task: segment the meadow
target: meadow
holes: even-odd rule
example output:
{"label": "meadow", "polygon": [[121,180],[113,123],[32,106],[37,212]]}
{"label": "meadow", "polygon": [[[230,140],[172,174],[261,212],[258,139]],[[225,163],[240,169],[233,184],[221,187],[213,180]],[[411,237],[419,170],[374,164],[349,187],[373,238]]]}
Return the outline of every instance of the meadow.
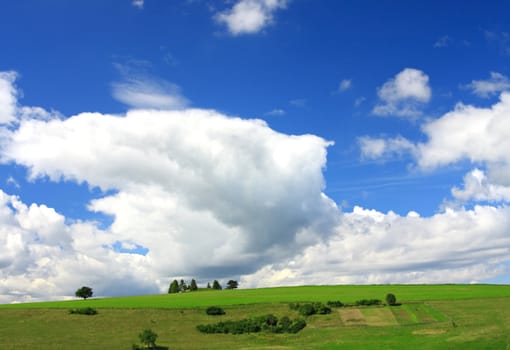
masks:
{"label": "meadow", "polygon": [[[150,328],[158,334],[158,345],[170,349],[407,349],[510,349],[510,286],[482,285],[377,285],[373,286],[313,286],[195,292],[178,294],[96,299],[26,304],[0,305],[0,349],[131,349],[131,344],[138,343],[138,335],[144,328]],[[366,298],[384,299],[386,293],[394,293],[401,305],[392,307],[354,307],[334,308],[332,314],[306,316],[307,327],[296,334],[276,334],[262,333],[237,335],[227,334],[203,334],[196,330],[196,325],[258,316],[271,313],[279,317],[286,316],[297,318],[297,313],[289,308],[289,302],[321,301],[338,300],[347,303]],[[99,314],[91,316],[69,314],[68,309],[86,306],[97,308]],[[208,316],[204,310],[211,305],[221,305],[227,313],[223,316]]]}

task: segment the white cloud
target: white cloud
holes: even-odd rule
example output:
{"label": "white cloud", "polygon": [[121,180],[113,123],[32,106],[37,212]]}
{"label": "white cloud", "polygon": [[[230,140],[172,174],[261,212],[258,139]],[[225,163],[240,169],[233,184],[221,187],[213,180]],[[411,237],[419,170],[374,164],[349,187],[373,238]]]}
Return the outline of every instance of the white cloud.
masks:
{"label": "white cloud", "polygon": [[4,303],[16,301],[31,301],[69,298],[77,288],[83,284],[94,286],[95,295],[122,295],[136,290],[140,293],[158,292],[159,288],[151,269],[146,268],[149,264],[148,258],[139,255],[133,256],[117,253],[103,247],[116,239],[112,234],[101,231],[91,224],[85,223],[66,224],[64,217],[44,205],[31,204],[29,207],[14,196],[9,196],[0,190],[0,243],[2,250],[0,257],[0,302]]}
{"label": "white cloud", "polygon": [[499,73],[495,72],[490,72],[490,78],[487,80],[473,80],[469,85],[468,83],[465,87],[469,89],[476,95],[483,98],[488,98],[506,90],[510,90],[510,80],[505,76]]}
{"label": "white cloud", "polygon": [[462,189],[455,187],[452,190],[452,194],[457,200],[466,201],[473,200],[477,201],[500,202],[505,201],[510,202],[510,186],[506,186],[491,184],[484,171],[477,168],[465,175],[463,187]]}
{"label": "white cloud", "polygon": [[239,0],[232,8],[216,14],[214,18],[218,22],[227,25],[228,30],[232,35],[253,34],[260,31],[273,22],[274,18],[274,13],[279,9],[285,8],[287,4],[287,0]]}
{"label": "white cloud", "polygon": [[459,200],[498,201],[508,201],[508,189],[510,185],[510,133],[510,93],[503,92],[500,97],[500,101],[489,108],[481,108],[461,104],[457,104],[454,110],[437,119],[425,123],[421,127],[426,137],[426,141],[413,144],[408,140],[399,136],[395,138],[372,138],[367,136],[359,138],[359,142],[362,154],[366,158],[377,159],[407,153],[414,157],[419,168],[430,171],[443,166],[447,166],[464,161],[468,161],[472,164],[487,170],[475,169],[465,177],[464,189],[454,188],[451,193]]}
{"label": "white cloud", "polygon": [[14,177],[10,176],[9,176],[6,181],[6,184],[14,187],[15,188],[19,188],[21,187]]}
{"label": "white cloud", "polygon": [[458,104],[455,109],[438,119],[424,124],[422,128],[427,137],[427,141],[417,145],[417,162],[420,167],[426,169],[432,169],[442,166],[453,164],[466,159],[474,164],[483,164],[487,166],[489,180],[494,183],[506,186],[510,186],[510,132],[510,120],[508,116],[510,112],[510,93],[502,93],[499,101],[489,108],[478,108],[473,106]]}
{"label": "white cloud", "polygon": [[265,113],[265,115],[272,116],[281,116],[286,114],[286,111],[282,109],[277,108]]}
{"label": "white cloud", "polygon": [[[480,108],[459,103],[452,111],[445,114],[440,118],[424,123],[421,128],[426,137],[426,141],[414,144],[405,138],[374,138],[365,136],[358,139],[363,156],[373,159],[406,153],[410,154],[415,158],[419,168],[426,170],[432,170],[442,166],[447,166],[466,160],[477,166],[484,166],[487,170],[487,180],[489,184],[503,186],[510,186],[510,123],[510,119],[506,116],[510,115],[510,93],[503,91],[499,101],[489,108]],[[456,193],[461,194],[457,188]]]}
{"label": "white cloud", "polygon": [[113,116],[96,113],[85,113],[63,120],[23,120],[5,141],[2,151],[4,161],[12,161],[27,167],[33,180],[46,175],[55,182],[64,179],[118,191],[114,194],[91,202],[89,209],[112,215],[115,219],[109,230],[119,242],[131,242],[149,250],[147,257],[152,272],[161,278],[171,275],[192,275],[211,278],[246,273],[267,263],[289,255],[328,234],[338,218],[338,210],[333,202],[321,193],[325,185],[321,169],[325,166],[327,141],[313,135],[289,136],[272,131],[263,121],[231,118],[212,111],[192,109],[179,111],[134,110],[123,116]]}
{"label": "white cloud", "polygon": [[132,0],[132,5],[140,9],[143,9],[144,5],[144,0]]}
{"label": "white cloud", "polygon": [[357,138],[360,148],[362,157],[368,159],[378,159],[399,156],[410,153],[411,154],[416,151],[416,146],[411,142],[401,136],[394,138],[375,138],[365,136]]}
{"label": "white cloud", "polygon": [[14,81],[16,80],[17,75],[14,71],[0,72],[0,124],[7,124],[12,122],[16,120],[17,100],[17,91],[14,85]]}
{"label": "white cloud", "polygon": [[431,90],[429,86],[429,77],[423,72],[419,70],[410,68],[406,68],[399,73],[393,78],[387,81],[383,86],[378,89],[378,96],[382,103],[375,106],[372,112],[377,115],[383,116],[390,115],[405,117],[415,117],[421,115],[420,106],[430,100],[431,96]]}
{"label": "white cloud", "polygon": [[362,96],[363,97],[359,97],[355,99],[354,104],[357,108],[358,107],[366,101],[366,98]]}
{"label": "white cloud", "polygon": [[509,260],[510,248],[510,208],[504,207],[477,206],[472,210],[456,210],[449,209],[433,216],[424,218],[413,212],[404,217],[391,212],[386,214],[357,207],[350,213],[346,213],[337,229],[337,234],[324,241],[305,249],[302,253],[284,262],[266,266],[254,273],[242,277],[242,285],[256,287],[279,285],[324,284],[409,283],[434,283],[479,282],[510,272],[505,265]]}
{"label": "white cloud", "polygon": [[445,35],[441,37],[433,44],[434,48],[442,48],[447,47],[452,43],[452,39],[447,35]]}
{"label": "white cloud", "polygon": [[346,91],[350,89],[352,85],[352,80],[350,79],[343,79],[339,84],[338,88],[336,91],[337,93],[341,93]]}
{"label": "white cloud", "polygon": [[183,109],[190,103],[181,93],[180,89],[177,85],[158,79],[153,79],[145,77],[132,77],[120,82],[112,83],[112,94],[115,99],[131,107],[138,108],[173,109]]}
{"label": "white cloud", "polygon": [[306,106],[307,102],[307,100],[303,98],[299,98],[301,99],[293,99],[289,101],[289,104],[295,107],[301,108]]}

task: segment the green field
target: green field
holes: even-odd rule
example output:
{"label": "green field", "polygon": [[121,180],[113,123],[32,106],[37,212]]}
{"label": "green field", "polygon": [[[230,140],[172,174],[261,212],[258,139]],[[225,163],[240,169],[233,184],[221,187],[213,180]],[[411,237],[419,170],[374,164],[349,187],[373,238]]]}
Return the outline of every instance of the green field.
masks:
{"label": "green field", "polygon": [[[138,333],[145,328],[151,328],[159,335],[157,343],[170,349],[407,349],[510,349],[510,286],[480,285],[386,285],[382,286],[329,286],[276,288],[224,291],[204,291],[192,293],[41,303],[9,305],[0,305],[0,349],[130,349],[132,343],[138,343]],[[289,309],[288,302],[339,300],[349,304],[359,299],[384,298],[387,293],[394,293],[402,305],[394,307],[347,307],[334,309],[331,314],[306,317],[307,327],[297,334],[271,334],[265,333],[234,335],[228,334],[202,334],[195,329],[196,325],[230,319],[236,320],[270,313],[280,316],[298,317],[297,312]],[[68,313],[68,308],[94,306],[100,313],[94,316],[73,315]],[[203,310],[210,305],[222,305],[227,313],[223,316],[207,316]]]}

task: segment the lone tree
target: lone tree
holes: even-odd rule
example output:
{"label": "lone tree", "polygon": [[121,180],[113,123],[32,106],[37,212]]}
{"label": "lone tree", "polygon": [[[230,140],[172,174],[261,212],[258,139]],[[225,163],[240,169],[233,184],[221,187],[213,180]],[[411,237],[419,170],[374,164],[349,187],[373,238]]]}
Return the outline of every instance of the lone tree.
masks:
{"label": "lone tree", "polygon": [[148,349],[154,349],[156,346],[156,340],[158,336],[155,332],[150,329],[146,329],[141,333],[139,334],[139,338],[141,343]]}
{"label": "lone tree", "polygon": [[216,279],[215,281],[214,279],[212,288],[216,290],[221,290],[222,288],[220,284]]}
{"label": "lone tree", "polygon": [[178,281],[174,279],[171,283],[169,287],[168,293],[178,293],[179,291],[179,285]]}
{"label": "lone tree", "polygon": [[396,305],[396,298],[394,294],[390,293],[389,292],[386,296],[386,303],[391,306]]}
{"label": "lone tree", "polygon": [[211,286],[209,282],[207,284],[207,289],[211,289]]}
{"label": "lone tree", "polygon": [[88,298],[92,297],[93,293],[93,292],[92,288],[85,286],[80,287],[75,293],[75,296],[78,297],[82,298],[85,300]]}
{"label": "lone tree", "polygon": [[227,283],[226,289],[234,289],[238,288],[238,282],[234,280],[229,280]]}
{"label": "lone tree", "polygon": [[192,279],[189,286],[189,290],[192,291],[197,291],[198,289],[197,283],[196,283],[195,279]]}

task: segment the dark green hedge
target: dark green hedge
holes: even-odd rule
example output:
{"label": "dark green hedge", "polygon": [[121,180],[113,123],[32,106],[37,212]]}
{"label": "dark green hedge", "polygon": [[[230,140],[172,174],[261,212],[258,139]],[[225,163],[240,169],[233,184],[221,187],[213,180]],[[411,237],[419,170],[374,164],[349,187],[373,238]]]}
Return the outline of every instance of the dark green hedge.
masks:
{"label": "dark green hedge", "polygon": [[302,319],[298,319],[292,320],[285,316],[280,319],[271,314],[266,315],[249,319],[244,319],[236,321],[225,321],[214,324],[202,325],[197,325],[197,330],[204,333],[212,333],[237,334],[262,332],[279,333],[297,333],[306,326],[306,322]]}

